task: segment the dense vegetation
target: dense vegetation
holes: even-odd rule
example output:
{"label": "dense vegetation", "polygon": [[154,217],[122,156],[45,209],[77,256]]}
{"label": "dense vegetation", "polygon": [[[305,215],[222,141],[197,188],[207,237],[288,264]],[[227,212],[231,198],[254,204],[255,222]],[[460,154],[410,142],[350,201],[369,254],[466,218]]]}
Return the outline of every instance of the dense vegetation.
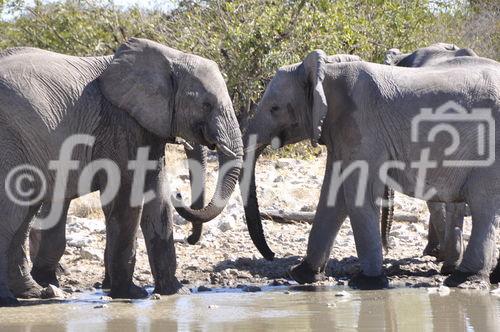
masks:
{"label": "dense vegetation", "polygon": [[496,0],[286,0],[217,0],[207,1],[195,0],[173,1],[168,11],[162,10],[117,7],[112,1],[70,0],[51,2],[36,0],[33,5],[27,5],[21,0],[0,0],[0,6],[4,12],[0,25],[0,49],[15,46],[33,46],[74,55],[99,55],[112,53],[121,42],[132,36],[145,37],[185,51],[192,52],[217,61],[226,77],[229,89],[237,110],[247,112],[258,99],[268,79],[279,65],[300,61],[309,50],[320,48],[329,53],[353,53],[371,61],[380,62],[386,50],[393,47],[408,51],[439,41],[449,42],[472,48],[481,55],[498,59],[500,52],[500,6]]}

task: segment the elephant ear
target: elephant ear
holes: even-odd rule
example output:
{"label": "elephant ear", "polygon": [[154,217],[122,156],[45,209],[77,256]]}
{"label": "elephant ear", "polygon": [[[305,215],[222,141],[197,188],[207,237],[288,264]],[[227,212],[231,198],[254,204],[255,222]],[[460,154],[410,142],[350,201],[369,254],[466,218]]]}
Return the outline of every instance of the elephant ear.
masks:
{"label": "elephant ear", "polygon": [[324,119],[326,116],[328,108],[327,102],[323,86],[323,82],[325,75],[325,68],[326,54],[321,50],[316,50],[312,52],[304,59],[303,64],[306,76],[312,92],[312,105],[311,109],[312,113],[312,123],[311,144],[316,147],[321,135],[322,127]]}
{"label": "elephant ear", "polygon": [[392,48],[385,52],[384,64],[389,65],[397,65],[398,61],[399,62],[403,55],[401,51],[399,49],[395,48]]}
{"label": "elephant ear", "polygon": [[168,48],[160,44],[144,39],[132,38],[118,48],[111,63],[98,79],[102,93],[112,104],[126,111],[142,126],[147,130],[161,137],[168,137],[174,134],[172,130],[175,90],[175,80],[172,67],[172,58],[177,51]]}

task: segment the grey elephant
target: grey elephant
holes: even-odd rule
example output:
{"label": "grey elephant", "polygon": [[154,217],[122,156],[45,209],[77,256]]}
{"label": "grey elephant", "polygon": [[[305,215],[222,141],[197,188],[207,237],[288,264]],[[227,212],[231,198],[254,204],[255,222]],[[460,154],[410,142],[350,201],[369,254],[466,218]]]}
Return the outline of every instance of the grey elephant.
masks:
{"label": "grey elephant", "polygon": [[[67,211],[70,201],[69,199],[60,218],[56,222],[52,223],[54,226],[48,229],[40,229],[32,228],[30,232],[29,241],[30,256],[32,264],[31,274],[34,280],[40,285],[45,287],[51,284],[59,287],[57,274],[66,272],[60,263],[60,261],[66,249],[66,225]],[[207,160],[207,150],[205,146],[198,144],[192,145],[186,142],[175,142],[184,145],[184,149],[188,162],[189,176],[191,187],[191,197],[192,199],[191,208],[196,209],[200,209],[204,207],[205,203],[205,188]],[[38,213],[45,218],[52,209],[51,201],[43,203]],[[193,224],[193,235],[188,238],[188,242],[192,242],[192,237],[201,233],[201,223]],[[110,287],[109,274],[105,263],[105,276],[101,286],[106,289]],[[108,257],[105,253],[104,257]]]}
{"label": "grey elephant", "polygon": [[[500,190],[498,160],[487,160],[488,165],[450,168],[443,167],[444,151],[450,144],[448,135],[436,135],[431,151],[426,141],[411,141],[411,121],[424,109],[446,107],[492,109],[492,119],[497,119],[500,105],[500,65],[495,61],[477,57],[460,57],[434,67],[409,68],[389,66],[359,61],[334,63],[321,51],[313,51],[301,63],[280,68],[269,84],[245,135],[245,143],[254,134],[257,140],[247,145],[246,151],[260,150],[277,138],[281,145],[290,144],[309,138],[314,144],[321,143],[327,147],[327,164],[319,202],[309,239],[306,257],[301,263],[290,270],[290,275],[301,284],[318,280],[329,257],[334,240],[344,219],[349,215],[362,272],[350,279],[350,286],[363,289],[385,288],[389,284],[382,270],[382,248],[379,223],[380,211],[377,201],[382,196],[386,184],[408,195],[442,203],[465,202],[470,206],[473,222],[473,230],[461,264],[444,282],[449,286],[457,286],[468,281],[487,282],[494,263],[497,206]],[[460,142],[453,156],[462,160],[478,161],[475,139]],[[428,157],[438,163],[423,177],[420,169],[410,167],[414,162]],[[466,124],[456,124],[459,137],[467,137],[471,131]],[[498,154],[499,135],[496,130],[490,146]],[[249,225],[249,229],[261,231],[261,225]],[[256,195],[250,184],[249,201]],[[363,179],[365,190],[358,190],[358,184]],[[247,223],[256,222],[258,218],[248,218]],[[354,172],[359,163],[360,172]]]}
{"label": "grey elephant", "polygon": [[[214,195],[207,206],[199,210],[191,209],[178,202],[175,208],[184,217],[200,222],[212,219],[221,212],[235,187],[242,161],[242,145],[241,134],[224,80],[216,64],[210,60],[178,51],[148,40],[133,38],[120,46],[114,56],[100,57],[74,57],[36,49],[14,49],[5,51],[0,58],[0,97],[1,151],[10,157],[2,162],[0,172],[3,184],[0,198],[3,220],[0,224],[0,305],[17,304],[16,296],[39,296],[39,287],[30,276],[24,245],[29,233],[30,223],[42,203],[52,197],[51,205],[65,211],[70,200],[87,191],[100,190],[106,222],[106,264],[110,277],[112,297],[136,298],[146,296],[147,292],[133,284],[132,277],[135,261],[135,242],[137,229],[140,223],[144,234],[156,291],[166,294],[176,293],[181,287],[175,276],[176,262],[172,225],[172,207],[164,163],[164,145],[177,137],[217,150],[221,167]],[[48,166],[56,164],[67,144],[73,147],[70,157],[78,166],[70,172],[65,186]],[[143,157],[150,161],[148,168],[142,171],[145,178],[140,193],[130,163]],[[108,172],[84,167],[96,160],[112,169],[119,177],[119,184],[107,182]],[[12,200],[12,194],[21,180],[23,201]],[[21,166],[25,167],[19,181],[5,182]],[[103,196],[112,184],[117,185],[116,193],[105,202]],[[94,176],[90,183],[81,180],[84,171]],[[136,162],[135,167],[141,169],[144,163]]]}
{"label": "grey elephant", "polygon": [[[461,260],[463,248],[462,230],[464,217],[466,208],[464,203],[447,203],[427,202],[430,215],[429,220],[428,243],[424,250],[424,255],[432,255],[439,259],[444,261],[441,271],[444,274],[451,274]],[[393,48],[387,51],[384,63],[390,65],[405,67],[412,67],[435,66],[444,61],[463,56],[478,56],[473,50],[466,48],[461,48],[453,44],[443,43],[438,43],[422,48],[410,53],[403,53],[398,49]],[[385,217],[392,215],[391,213],[382,213],[382,243],[387,249],[387,239],[391,226],[391,221]]]}

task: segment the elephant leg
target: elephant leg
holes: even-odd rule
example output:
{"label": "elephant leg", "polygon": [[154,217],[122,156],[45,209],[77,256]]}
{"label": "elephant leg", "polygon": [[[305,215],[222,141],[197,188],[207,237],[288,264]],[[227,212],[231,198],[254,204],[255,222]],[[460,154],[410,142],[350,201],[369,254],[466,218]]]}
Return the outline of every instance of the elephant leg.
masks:
{"label": "elephant leg", "polygon": [[489,199],[479,195],[472,195],[473,199],[468,202],[471,210],[472,218],[473,222],[471,235],[461,263],[457,268],[445,281],[446,286],[455,287],[467,282],[471,282],[475,284],[479,287],[489,286],[489,278],[491,270],[493,267],[496,251],[496,230],[499,220],[496,216],[497,210],[494,199]]}
{"label": "elephant leg", "polygon": [[[56,224],[52,228],[46,229],[38,229],[32,228],[30,232],[30,254],[33,266],[31,272],[32,277],[41,285],[45,287],[51,284],[59,287],[59,283],[56,274],[60,268],[59,262],[65,250],[66,244],[66,224],[67,214],[71,200],[69,199],[57,204],[62,204],[61,214],[56,222],[50,224]],[[39,216],[48,216],[53,206],[52,202],[47,201],[43,203]]]}
{"label": "elephant leg", "polygon": [[327,166],[321,191],[320,197],[311,231],[310,231],[306,256],[301,263],[291,268],[289,272],[290,276],[296,281],[302,284],[315,282],[322,278],[321,272],[327,264],[336,236],[347,215],[343,191],[343,187],[340,187],[334,203],[329,204],[330,188],[332,177],[332,164],[330,152],[327,159]]}
{"label": "elephant leg", "polygon": [[173,235],[173,208],[170,199],[168,187],[167,175],[163,159],[160,159],[160,171],[148,175],[146,186],[155,193],[154,199],[146,203],[143,209],[141,221],[141,227],[145,241],[150,265],[155,284],[155,293],[167,295],[183,292],[183,286],[177,279],[175,275],[176,269],[176,256]]}
{"label": "elephant leg", "polygon": [[497,263],[497,264],[495,268],[491,274],[490,275],[490,283],[493,284],[499,284],[500,282],[500,256]]}
{"label": "elephant leg", "polygon": [[33,279],[30,274],[28,256],[28,239],[31,222],[39,207],[40,206],[34,206],[30,207],[18,207],[16,216],[21,216],[21,224],[15,232],[10,243],[7,253],[8,261],[8,284],[10,289],[14,295],[19,298],[40,298],[42,289]]}
{"label": "elephant leg", "polygon": [[143,298],[148,295],[147,291],[138,286],[134,285],[132,281],[136,258],[136,237],[140,219],[142,207],[130,207],[130,187],[125,184],[127,180],[121,180],[122,186],[117,196],[109,203],[103,206],[103,210],[106,221],[106,265],[109,275],[111,283],[111,289],[109,295],[114,298]]}
{"label": "elephant leg", "polygon": [[429,220],[428,243],[423,253],[425,255],[433,256],[440,259],[440,249],[442,244],[444,244],[445,230],[445,204],[436,202],[427,202],[428,209],[430,215]]}
{"label": "elephant leg", "polygon": [[463,238],[462,233],[465,210],[465,203],[446,203],[446,226],[444,246],[441,251],[444,262],[440,272],[443,274],[451,274],[460,263],[463,253]]}
{"label": "elephant leg", "polygon": [[[8,277],[8,249],[14,237],[15,233],[10,224],[9,224],[13,219],[8,219],[10,215],[6,213],[7,214],[2,214],[3,218],[2,223],[0,226],[0,307],[5,306],[10,306],[20,304],[16,298],[11,291],[9,287]],[[0,212],[6,212],[4,208],[0,207]]]}
{"label": "elephant leg", "polygon": [[[357,182],[363,177],[357,178],[350,177],[345,183],[346,191],[346,202],[350,219],[361,269],[360,273],[352,278],[349,282],[350,287],[361,289],[380,289],[388,287],[388,280],[384,273],[382,268],[383,258],[382,244],[380,234],[380,209],[376,201],[378,197],[383,197],[384,185],[369,180],[365,195],[361,206],[355,204],[358,189]],[[374,176],[368,178],[374,179]]]}

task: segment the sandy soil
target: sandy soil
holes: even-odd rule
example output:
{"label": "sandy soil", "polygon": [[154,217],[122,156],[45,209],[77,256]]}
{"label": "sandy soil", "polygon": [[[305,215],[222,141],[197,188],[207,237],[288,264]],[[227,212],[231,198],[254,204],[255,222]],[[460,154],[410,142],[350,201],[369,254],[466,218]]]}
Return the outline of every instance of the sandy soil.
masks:
{"label": "sandy soil", "polygon": [[[192,227],[179,217],[175,216],[175,234],[178,263],[177,276],[188,288],[238,287],[253,285],[283,284],[288,282],[287,271],[292,264],[296,264],[305,253],[310,225],[306,223],[283,224],[270,221],[263,221],[269,245],[276,253],[276,259],[271,262],[265,261],[254,247],[247,232],[239,193],[235,193],[226,209],[219,217],[205,225],[204,233],[200,242],[194,247],[184,242]],[[393,286],[423,287],[436,286],[445,278],[438,273],[441,266],[433,257],[421,255],[427,242],[428,214],[425,202],[396,193],[395,202],[395,212],[413,216],[405,221],[395,221],[391,232],[390,243],[393,248],[385,257],[384,266]],[[60,276],[61,288],[69,292],[88,289],[102,280],[104,272],[103,257],[105,242],[105,228],[96,193],[73,201],[67,227],[67,247],[62,262],[68,273]],[[275,159],[261,158],[257,170],[258,199],[262,209],[280,209],[288,211],[314,211],[318,198],[324,170],[326,157],[324,153],[314,160]],[[348,277],[356,272],[359,268],[350,224],[348,220],[343,224],[334,246],[326,272],[329,277],[326,283],[345,283]],[[188,197],[189,190],[188,173],[183,154],[171,146],[169,156],[172,190],[179,190]],[[141,285],[153,285],[143,238],[141,233],[138,238],[138,249],[135,276],[136,282]],[[211,188],[216,175],[217,162],[213,157],[209,163]],[[464,238],[468,240],[471,224],[469,216],[465,222]],[[496,239],[500,245],[500,237]]]}

